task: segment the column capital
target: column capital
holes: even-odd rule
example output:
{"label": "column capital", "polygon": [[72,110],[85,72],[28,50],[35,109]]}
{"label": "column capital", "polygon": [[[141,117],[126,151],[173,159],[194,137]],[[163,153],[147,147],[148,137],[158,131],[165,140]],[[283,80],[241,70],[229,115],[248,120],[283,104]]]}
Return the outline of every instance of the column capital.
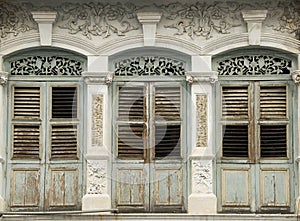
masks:
{"label": "column capital", "polygon": [[299,85],[300,81],[300,70],[296,70],[292,72],[291,75],[292,78],[295,84]]}
{"label": "column capital", "polygon": [[0,84],[1,86],[5,86],[7,84],[8,80],[8,72],[6,72],[0,71]]}
{"label": "column capital", "polygon": [[83,72],[82,75],[84,79],[87,84],[105,84],[109,85],[111,84],[114,77],[114,73],[112,72]]}
{"label": "column capital", "polygon": [[187,72],[186,75],[186,81],[190,84],[201,82],[210,82],[212,84],[216,83],[218,80],[218,75],[216,71],[212,71],[208,72]]}

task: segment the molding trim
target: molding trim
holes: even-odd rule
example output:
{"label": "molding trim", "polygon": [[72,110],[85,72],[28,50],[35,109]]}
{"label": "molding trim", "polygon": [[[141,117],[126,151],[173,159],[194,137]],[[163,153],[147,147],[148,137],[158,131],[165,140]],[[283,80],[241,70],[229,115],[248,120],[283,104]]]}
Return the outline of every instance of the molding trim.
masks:
{"label": "molding trim", "polygon": [[186,81],[190,84],[192,84],[202,82],[210,82],[212,84],[216,83],[218,80],[218,72],[214,71],[210,71],[212,72],[187,72],[186,75]]}
{"label": "molding trim", "polygon": [[111,84],[112,81],[114,77],[114,73],[112,72],[83,72],[82,75],[84,79],[87,84],[107,84],[107,85]]}

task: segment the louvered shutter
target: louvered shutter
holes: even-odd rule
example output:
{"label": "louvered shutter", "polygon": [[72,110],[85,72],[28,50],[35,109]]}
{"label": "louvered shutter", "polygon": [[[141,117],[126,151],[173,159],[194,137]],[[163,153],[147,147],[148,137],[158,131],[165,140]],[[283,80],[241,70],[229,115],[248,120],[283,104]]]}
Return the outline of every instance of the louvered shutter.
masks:
{"label": "louvered shutter", "polygon": [[249,151],[248,147],[249,141],[249,130],[248,126],[249,104],[248,106],[249,99],[248,85],[242,86],[222,86],[222,117],[226,124],[222,128],[222,157],[242,157],[246,158],[250,155],[248,153]]}
{"label": "louvered shutter", "polygon": [[260,124],[259,128],[260,132],[260,156],[264,158],[287,157],[287,127],[288,123],[287,118],[287,89],[286,85],[268,86],[260,86],[259,102],[260,106],[260,121],[265,121]]}
{"label": "louvered shutter", "polygon": [[247,86],[239,87],[227,86],[222,88],[222,116],[226,118],[239,119],[247,119],[248,117],[248,88]]}
{"label": "louvered shutter", "polygon": [[12,153],[14,159],[39,159],[40,155],[41,135],[41,124],[40,120],[41,110],[41,91],[40,87],[14,86],[12,91],[13,95],[13,108],[12,131],[13,135],[12,140]]}
{"label": "louvered shutter", "polygon": [[174,87],[168,86],[155,86],[155,97],[154,101],[155,107],[155,158],[170,157],[180,157],[181,155],[181,118],[181,86]]}
{"label": "louvered shutter", "polygon": [[117,90],[118,90],[117,120],[117,145],[118,157],[122,158],[126,158],[143,159],[145,152],[145,135],[146,131],[145,124],[145,97],[144,86],[119,86]]}
{"label": "louvered shutter", "polygon": [[77,87],[52,87],[51,102],[52,111],[51,114],[52,119],[51,122],[51,158],[54,159],[64,158],[69,159],[78,159],[78,122],[77,118],[78,112],[78,104]]}

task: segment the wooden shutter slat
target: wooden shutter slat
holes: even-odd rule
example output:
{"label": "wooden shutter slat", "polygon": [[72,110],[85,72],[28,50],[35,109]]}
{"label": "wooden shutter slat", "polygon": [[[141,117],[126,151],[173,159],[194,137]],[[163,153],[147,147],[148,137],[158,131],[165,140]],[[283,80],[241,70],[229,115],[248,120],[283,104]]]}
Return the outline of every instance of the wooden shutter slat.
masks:
{"label": "wooden shutter slat", "polygon": [[260,117],[264,119],[277,119],[281,118],[282,119],[286,118],[286,114],[287,96],[286,86],[261,86],[260,89]]}
{"label": "wooden shutter slat", "polygon": [[32,159],[39,159],[40,149],[40,126],[38,125],[29,125],[25,124],[27,125],[13,125],[13,158]]}
{"label": "wooden shutter slat", "polygon": [[145,108],[144,93],[144,87],[142,86],[133,87],[129,86],[124,86],[122,87],[118,87],[118,117],[124,119],[134,120],[135,119],[140,119],[138,120],[144,119]]}
{"label": "wooden shutter slat", "polygon": [[155,117],[158,118],[162,117],[163,118],[167,120],[179,120],[181,116],[181,91],[180,87],[171,87],[159,86],[155,88]]}
{"label": "wooden shutter slat", "polygon": [[144,124],[127,124],[125,125],[118,125],[118,138],[117,142],[118,148],[118,157],[125,158],[130,158],[143,159],[144,155],[144,130],[145,132]]}
{"label": "wooden shutter slat", "polygon": [[287,155],[287,130],[286,125],[261,125],[260,128],[260,145],[261,157],[270,157],[274,158],[279,157],[286,157]]}
{"label": "wooden shutter slat", "polygon": [[223,128],[222,152],[223,157],[248,157],[248,125],[224,125]]}
{"label": "wooden shutter slat", "polygon": [[222,89],[222,116],[226,118],[245,119],[249,118],[248,117],[248,86],[238,86],[240,87],[233,86],[223,86]]}
{"label": "wooden shutter slat", "polygon": [[13,115],[15,119],[39,119],[40,117],[40,101],[41,97],[40,92],[40,87],[23,87],[15,86],[13,92],[14,90],[13,99]]}
{"label": "wooden shutter slat", "polygon": [[76,159],[77,157],[78,148],[77,137],[77,132],[78,128],[77,125],[52,125],[51,130],[51,158],[61,158]]}
{"label": "wooden shutter slat", "polygon": [[52,118],[77,118],[77,103],[78,105],[77,96],[77,87],[52,87]]}
{"label": "wooden shutter slat", "polygon": [[181,135],[180,137],[181,131],[181,126],[179,125],[156,125],[155,128],[155,156],[156,158],[167,157],[180,157],[181,153],[180,154],[180,149]]}

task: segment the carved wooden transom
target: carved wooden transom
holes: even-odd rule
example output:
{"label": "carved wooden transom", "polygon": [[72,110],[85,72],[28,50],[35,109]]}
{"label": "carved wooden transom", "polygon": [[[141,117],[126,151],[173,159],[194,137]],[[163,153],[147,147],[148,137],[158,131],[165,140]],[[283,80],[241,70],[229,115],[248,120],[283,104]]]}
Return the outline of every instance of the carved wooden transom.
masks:
{"label": "carved wooden transom", "polygon": [[222,61],[218,63],[218,68],[217,68],[219,75],[229,76],[233,75],[235,76],[239,75],[243,76],[256,75],[280,75],[282,74],[287,75],[291,73],[292,61],[287,59],[272,56],[264,55],[257,56],[242,56],[229,58]]}
{"label": "carved wooden transom", "polygon": [[115,76],[185,76],[185,62],[176,60],[170,58],[155,56],[143,56],[141,57],[136,57],[123,60],[115,64]]}
{"label": "carved wooden transom", "polygon": [[81,76],[83,69],[83,65],[81,61],[76,60],[60,56],[29,56],[24,58],[23,58],[10,62],[10,71],[11,75],[32,75],[37,76],[35,75],[57,76]]}

